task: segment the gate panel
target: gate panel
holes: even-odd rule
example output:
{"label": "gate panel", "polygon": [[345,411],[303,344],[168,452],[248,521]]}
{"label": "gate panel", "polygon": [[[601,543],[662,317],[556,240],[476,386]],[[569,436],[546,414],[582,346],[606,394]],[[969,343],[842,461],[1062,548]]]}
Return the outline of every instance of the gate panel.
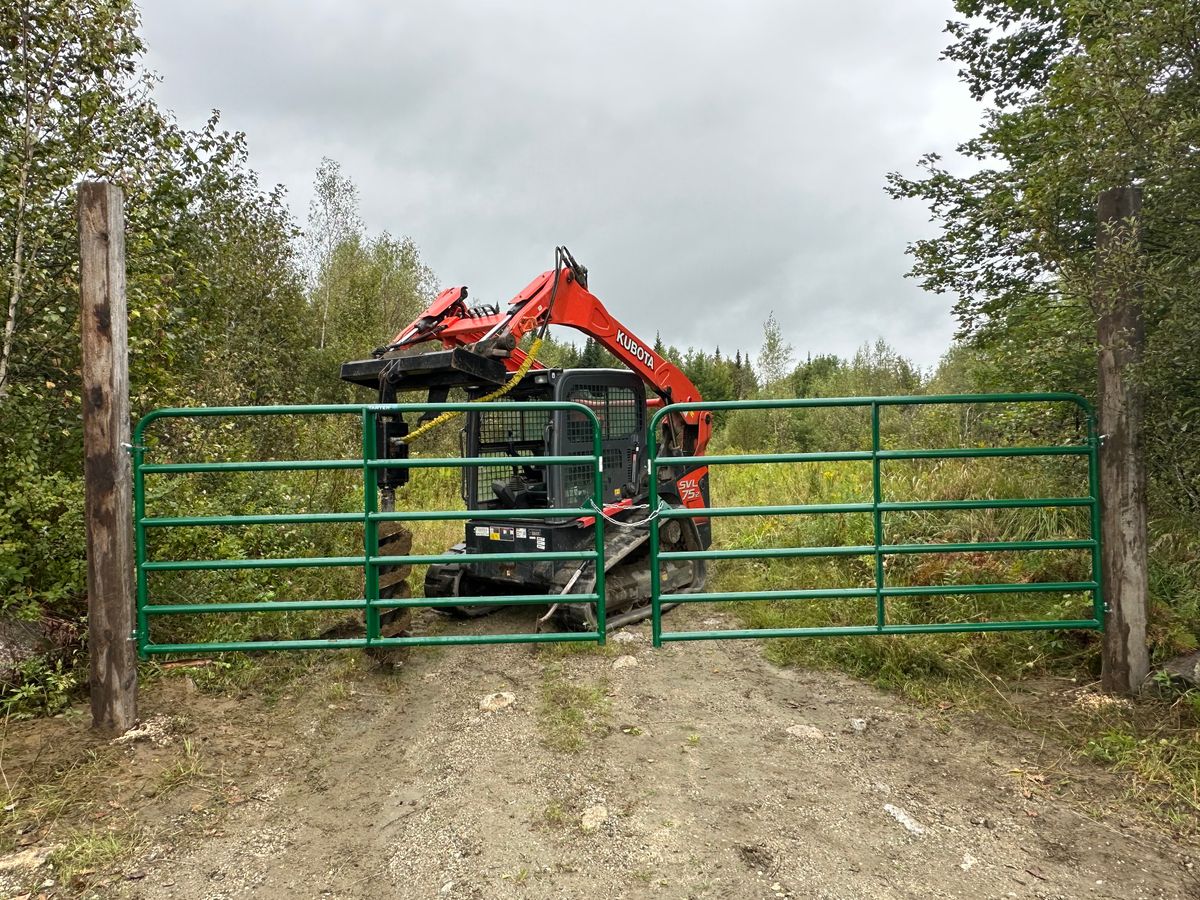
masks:
{"label": "gate panel", "polygon": [[[597,498],[602,496],[602,433],[595,413],[583,404],[552,401],[525,401],[518,403],[425,403],[157,409],[138,421],[133,438],[134,518],[136,565],[136,638],[139,656],[234,651],[336,649],[402,646],[590,641],[605,643],[604,522],[597,516],[593,550],[385,556],[379,553],[379,522],[391,521],[570,518],[594,515],[589,506],[577,509],[427,510],[380,511],[377,473],[387,467],[424,468],[509,465],[590,466]],[[465,458],[381,458],[377,444],[377,417],[408,413],[468,412],[507,406],[530,410],[570,410],[585,416],[592,429],[592,455]],[[362,453],[358,459],[147,463],[145,440],[147,428],[159,419],[337,415],[359,417],[362,429]],[[318,470],[356,470],[362,473],[363,511],[211,516],[147,516],[146,475],[233,472],[313,471]],[[591,561],[597,570],[595,592],[569,595],[569,599],[547,594],[441,598],[384,598],[380,596],[379,567],[442,563],[552,561]],[[362,524],[364,549],[359,556],[190,560],[151,560],[147,558],[147,529],[230,526],[314,524],[319,523]],[[149,578],[153,572],[252,569],[290,569],[351,566],[363,570],[364,596],[359,599],[188,603],[153,602]],[[591,632],[383,637],[380,633],[380,610],[418,607],[544,605],[550,602],[596,603],[597,630]],[[333,610],[362,611],[365,621],[365,636],[358,638],[207,642],[203,643],[154,643],[151,632],[152,619],[162,616]]]}
{"label": "gate panel", "polygon": [[[673,404],[654,413],[648,435],[651,507],[660,510],[650,526],[653,643],[718,638],[749,638],[1071,629],[1103,630],[1104,602],[1100,575],[1099,512],[1097,465],[1098,440],[1093,410],[1085,399],[1070,393],[948,395],[701,402]],[[657,436],[660,420],[671,412],[803,408],[868,408],[870,414],[871,450],[865,451],[756,454],[693,457],[661,456]],[[871,502],[698,508],[673,508],[659,502],[657,493],[660,468],[671,467],[848,461],[871,462]],[[999,404],[1068,403],[1078,406],[1086,420],[1087,442],[1079,445],[972,447],[933,449],[883,449],[880,437],[880,410],[889,406]],[[1088,462],[1087,495],[1065,497],[890,501],[883,497],[882,466],[887,461],[929,459],[1048,457],[1081,456]],[[661,594],[661,563],[667,561],[841,556],[872,556],[875,582],[871,587]],[[659,546],[659,520],[698,517],[825,515],[845,513],[872,514],[873,543],[847,546],[662,551]],[[1083,507],[1089,511],[1088,539],[892,544],[886,542],[884,515],[891,512],[1057,508]],[[1090,550],[1090,578],[1078,581],[890,586],[886,583],[885,558],[892,555],[1043,550]],[[681,603],[738,601],[863,599],[875,599],[874,625],[677,632],[662,631],[662,602]],[[887,616],[888,597],[1037,593],[1042,592],[1091,592],[1091,618],[1013,621],[971,621],[917,624],[890,623]]]}

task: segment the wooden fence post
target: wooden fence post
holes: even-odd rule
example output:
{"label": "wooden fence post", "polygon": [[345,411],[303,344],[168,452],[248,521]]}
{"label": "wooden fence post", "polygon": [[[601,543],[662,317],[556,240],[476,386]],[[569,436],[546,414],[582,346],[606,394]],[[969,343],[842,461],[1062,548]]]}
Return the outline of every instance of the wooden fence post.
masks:
{"label": "wooden fence post", "polygon": [[1099,482],[1101,502],[1102,570],[1108,609],[1102,659],[1102,686],[1106,691],[1123,694],[1138,694],[1149,672],[1147,632],[1149,594],[1146,478],[1142,434],[1144,396],[1134,368],[1140,359],[1144,337],[1138,269],[1137,220],[1141,210],[1141,189],[1125,187],[1106,190],[1098,198],[1097,281],[1094,300],[1097,314],[1099,427],[1102,443],[1099,458]]}
{"label": "wooden fence post", "polygon": [[134,628],[133,599],[132,477],[129,452],[130,430],[123,198],[119,187],[101,182],[82,182],[79,192],[79,220],[85,499],[88,566],[88,640],[90,660],[90,695],[93,727],[109,733],[123,733],[135,724],[137,715],[137,659],[132,635]]}

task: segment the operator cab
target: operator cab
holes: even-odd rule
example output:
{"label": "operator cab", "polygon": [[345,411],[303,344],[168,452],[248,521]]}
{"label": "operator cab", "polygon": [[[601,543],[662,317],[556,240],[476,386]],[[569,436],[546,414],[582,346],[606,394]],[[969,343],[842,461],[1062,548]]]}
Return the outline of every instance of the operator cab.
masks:
{"label": "operator cab", "polygon": [[[529,401],[565,401],[583,404],[594,412],[601,428],[602,497],[596,497],[593,463],[541,465],[471,465],[463,469],[463,498],[468,510],[489,511],[488,517],[467,519],[463,541],[455,550],[466,554],[504,552],[572,552],[592,548],[591,529],[581,528],[578,514],[539,518],[505,517],[504,509],[581,509],[593,502],[600,508],[637,494],[636,483],[644,466],[646,396],[641,378],[626,369],[545,369],[527,374],[505,400],[467,414],[463,435],[464,458],[570,456],[591,457],[594,453],[592,420],[580,411],[528,409]],[[550,590],[562,572],[576,568],[576,562],[472,562],[467,577],[477,592],[511,592],[516,584],[532,590]],[[455,589],[444,583],[447,570],[432,566],[426,581],[427,596],[438,596]],[[468,399],[477,399],[493,388],[468,388]]]}
{"label": "operator cab", "polygon": [[[559,401],[579,403],[593,410],[599,422],[602,451],[602,497],[594,498],[594,477],[592,464],[470,466],[463,471],[463,499],[469,509],[581,508],[590,498],[600,505],[634,495],[641,468],[646,419],[646,399],[643,381],[631,371],[619,369],[546,369],[529,373],[509,395],[515,401]],[[464,432],[464,457],[587,456],[593,455],[593,424],[587,416],[576,410],[522,409],[519,403],[496,403],[496,408],[468,412]],[[489,392],[487,386],[467,391],[472,401]]]}

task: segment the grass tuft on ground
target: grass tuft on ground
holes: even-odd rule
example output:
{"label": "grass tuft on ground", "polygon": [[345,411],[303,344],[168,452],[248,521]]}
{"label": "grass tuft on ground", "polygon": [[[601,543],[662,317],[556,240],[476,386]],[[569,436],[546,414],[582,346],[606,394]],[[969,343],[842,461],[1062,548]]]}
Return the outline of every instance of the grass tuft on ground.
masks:
{"label": "grass tuft on ground", "polygon": [[606,734],[609,727],[610,706],[607,679],[601,678],[591,683],[579,683],[572,680],[561,664],[555,663],[547,666],[544,670],[538,714],[539,727],[544,745],[560,752],[574,753],[585,749],[591,739]]}

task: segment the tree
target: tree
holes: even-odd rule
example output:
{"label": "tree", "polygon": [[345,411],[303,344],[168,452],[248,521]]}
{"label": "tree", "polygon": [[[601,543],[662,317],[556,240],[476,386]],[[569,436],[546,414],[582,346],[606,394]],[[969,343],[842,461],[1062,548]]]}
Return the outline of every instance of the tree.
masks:
{"label": "tree", "polygon": [[[719,351],[711,355],[703,351],[690,347],[683,357],[680,367],[681,371],[695,384],[703,399],[716,401],[733,399],[734,387],[731,367],[719,357]],[[719,424],[724,420],[724,415],[717,413],[714,420]]]}
{"label": "tree", "polygon": [[[1144,304],[1147,326],[1146,358],[1141,377],[1150,386],[1148,418],[1181,426],[1200,391],[1200,376],[1185,361],[1200,354],[1200,337],[1194,327],[1200,307],[1200,222],[1193,213],[1200,201],[1200,80],[1195,69],[1200,53],[1193,1],[1171,0],[1150,7],[1127,0],[1064,0],[1035,4],[980,0],[958,0],[958,12],[973,19],[947,25],[954,40],[944,55],[961,66],[961,76],[977,99],[993,101],[981,132],[958,149],[978,167],[968,176],[954,176],[934,154],[921,160],[922,177],[888,176],[891,194],[926,201],[942,231],[909,247],[915,259],[912,273],[927,289],[954,295],[961,337],[986,353],[1010,387],[1095,390],[1095,203],[1100,191],[1129,184],[1141,184],[1146,198],[1142,216]],[[1160,500],[1200,481],[1200,429],[1157,428],[1150,477],[1163,483]]]}
{"label": "tree", "polygon": [[833,374],[841,367],[841,361],[836,355],[828,354],[819,355],[815,358],[810,355],[794,371],[791,376],[793,394],[797,397],[806,397],[817,396]]}
{"label": "tree", "polygon": [[[544,338],[537,359],[548,368],[560,368],[567,369],[580,367],[580,360],[581,354],[579,348],[569,341],[556,339],[552,333],[548,332]],[[533,339],[532,331],[522,342],[522,347],[527,350]]]}
{"label": "tree", "polygon": [[3,248],[3,330],[0,339],[0,408],[11,395],[15,382],[57,382],[58,356],[42,342],[46,332],[63,333],[69,315],[56,301],[55,281],[65,276],[64,246],[74,240],[70,188],[82,175],[111,173],[129,150],[152,136],[159,123],[146,106],[147,80],[137,74],[136,59],[143,46],[136,32],[138,18],[132,2],[93,3],[46,0],[16,0],[0,19],[0,244]]}
{"label": "tree", "polygon": [[343,361],[363,358],[374,348],[382,345],[427,306],[434,294],[434,275],[422,261],[418,248],[409,237],[397,238],[385,232],[374,237],[366,232],[357,212],[358,188],[335,160],[324,158],[315,173],[314,192],[303,242],[308,281],[307,292],[309,310],[316,327],[306,338],[311,341],[306,380],[310,398],[322,402],[350,402],[362,393],[338,380],[337,374]]}
{"label": "tree", "polygon": [[739,348],[736,353],[731,373],[733,384],[733,399],[747,399],[756,392],[758,387],[754,373],[747,358],[745,360]]}
{"label": "tree", "polygon": [[[319,325],[308,304],[296,248],[297,231],[279,188],[264,192],[248,165],[245,136],[223,130],[216,114],[197,132],[183,130],[153,102],[153,78],[143,71],[136,8],[123,0],[21,0],[0,16],[0,250],[3,254],[0,357],[0,498],[0,609],[34,618],[47,612],[70,618],[83,609],[82,461],[77,323],[79,295],[74,183],[83,175],[117,181],[125,192],[132,405],[136,416],[155,406],[287,402],[304,398],[310,371],[304,363]],[[282,438],[278,427],[257,432],[240,428],[204,445],[212,452],[238,444],[260,459]]]}
{"label": "tree", "polygon": [[588,337],[585,342],[584,348],[579,358],[578,365],[582,368],[599,368],[620,367],[614,357],[592,338]]}
{"label": "tree", "polygon": [[[784,339],[781,328],[772,311],[763,325],[763,342],[758,355],[758,379],[738,350],[729,371],[729,394],[739,399],[756,395],[764,399],[792,397],[791,373],[794,354],[792,346]],[[805,432],[802,415],[792,408],[737,410],[727,418],[727,438],[731,445],[749,450],[783,450],[804,442]]]}
{"label": "tree", "polygon": [[333,271],[336,257],[339,251],[361,235],[362,224],[358,214],[358,199],[357,188],[349,177],[343,174],[339,163],[325,156],[318,167],[314,184],[314,197],[310,204],[306,237],[307,260],[313,300],[320,311],[320,327],[317,348],[323,350],[326,344],[332,298],[337,286]]}
{"label": "tree", "polygon": [[395,238],[385,232],[376,237],[352,236],[336,249],[331,262],[312,289],[310,306],[328,326],[325,344],[316,346],[313,358],[314,368],[309,377],[314,395],[330,402],[350,402],[362,392],[336,380],[342,362],[365,357],[372,349],[383,344],[418,315],[433,298],[433,276],[421,260],[419,250],[410,238]]}
{"label": "tree", "polygon": [[199,132],[173,134],[180,151],[163,152],[155,167],[127,185],[130,282],[132,362],[136,406],[141,410],[163,402],[239,404],[283,402],[302,400],[303,362],[313,335],[296,246],[298,234],[280,187],[264,192],[249,165],[245,135],[222,130],[215,114]]}
{"label": "tree", "polygon": [[761,379],[761,389],[769,396],[778,396],[780,391],[785,389],[784,380],[791,371],[794,352],[792,345],[785,341],[779,324],[772,311],[763,325],[763,343],[758,356],[758,372]]}
{"label": "tree", "polygon": [[[1014,387],[1072,389],[1095,393],[1099,307],[1095,198],[1110,188],[1138,185],[1145,194],[1137,275],[1146,330],[1144,364],[1126,374],[1146,385],[1146,421],[1162,423],[1149,455],[1151,487],[1158,483],[1157,502],[1166,517],[1195,513],[1196,491],[1178,491],[1180,482],[1200,483],[1200,429],[1170,428],[1169,423],[1183,424],[1198,405],[1200,380],[1191,361],[1200,356],[1200,333],[1195,328],[1200,307],[1200,221],[1194,213],[1200,202],[1200,72],[1200,39],[1193,0],[1169,0],[1151,5],[1125,0],[1055,0],[1041,3],[959,0],[955,7],[970,20],[949,23],[953,41],[946,52],[976,99],[993,101],[980,133],[959,149],[978,165],[971,175],[955,176],[932,154],[921,161],[922,177],[889,176],[892,195],[925,200],[942,228],[939,235],[913,244],[914,272],[930,290],[955,294],[961,337],[989,356],[994,373]],[[1136,690],[1137,673],[1131,674],[1124,687]]]}

